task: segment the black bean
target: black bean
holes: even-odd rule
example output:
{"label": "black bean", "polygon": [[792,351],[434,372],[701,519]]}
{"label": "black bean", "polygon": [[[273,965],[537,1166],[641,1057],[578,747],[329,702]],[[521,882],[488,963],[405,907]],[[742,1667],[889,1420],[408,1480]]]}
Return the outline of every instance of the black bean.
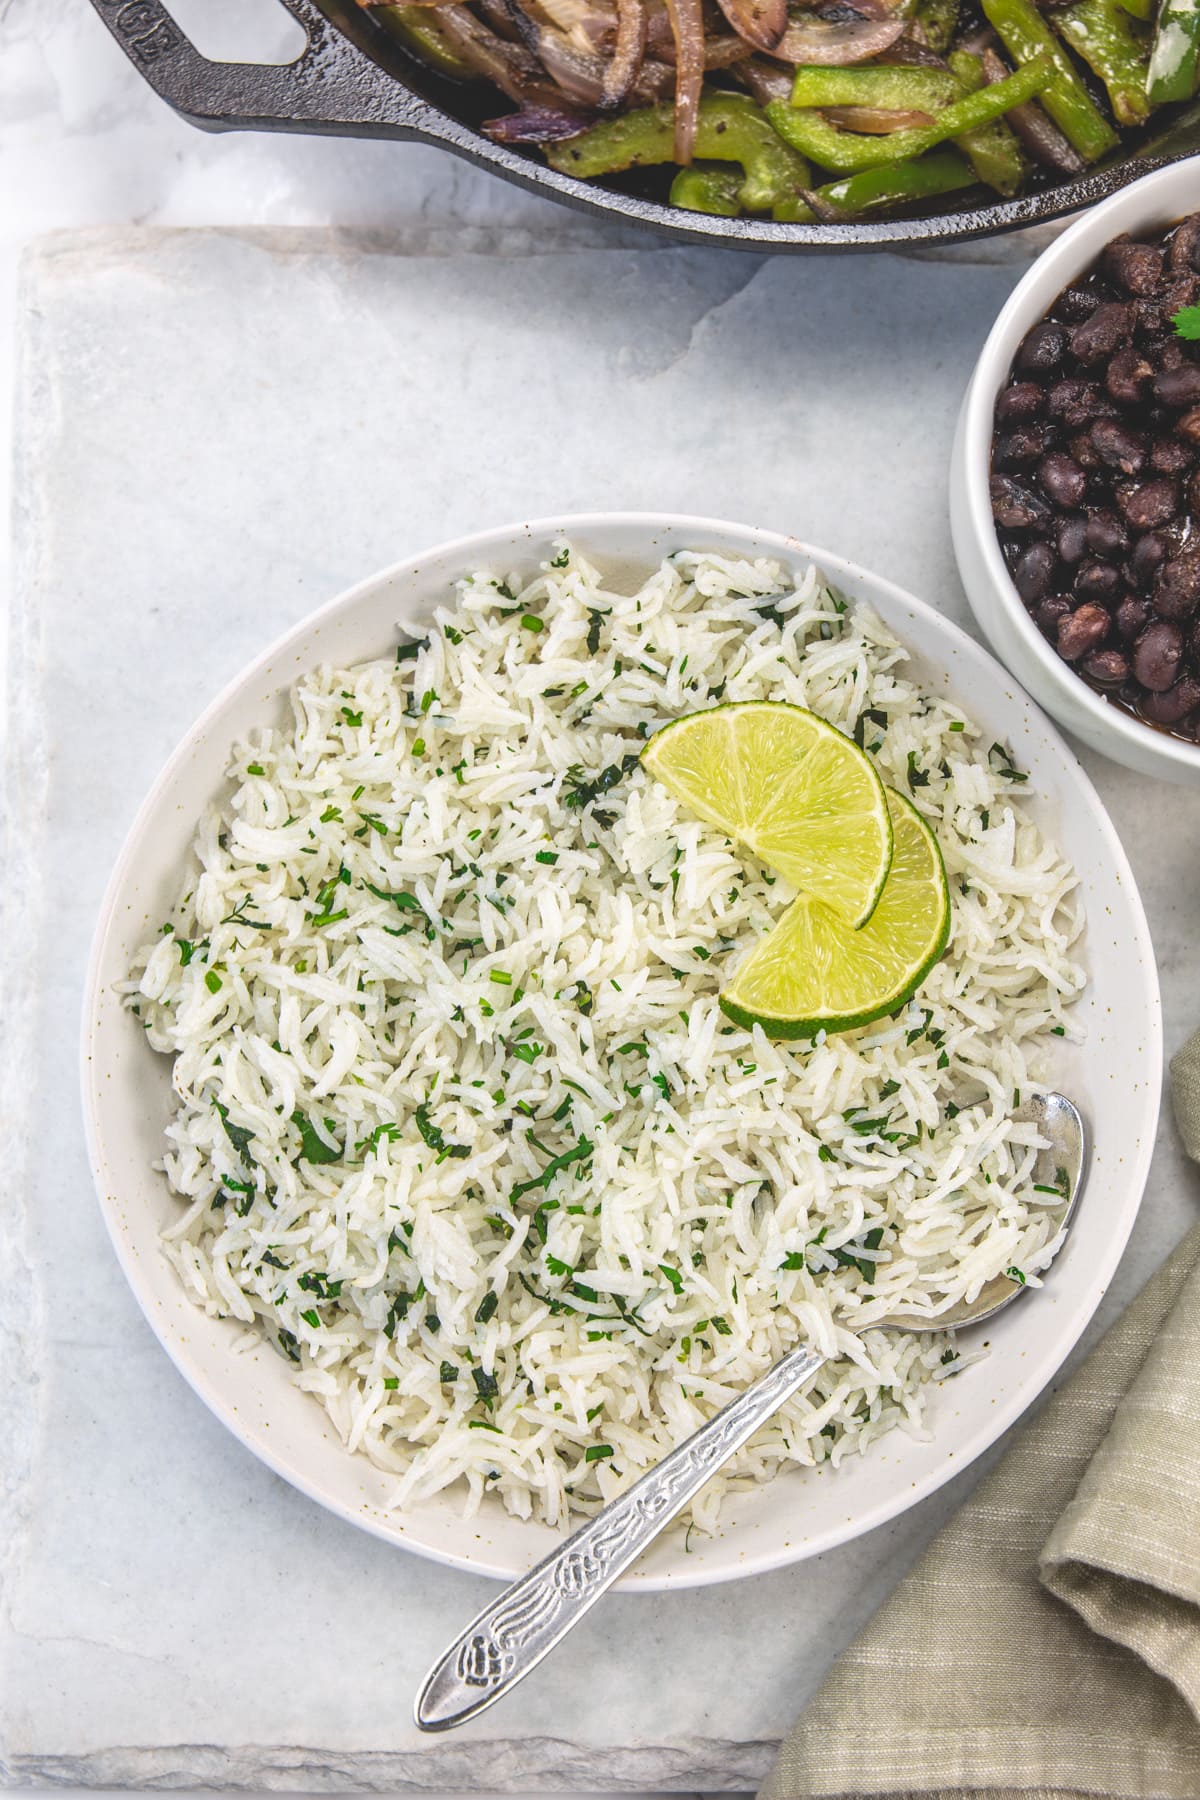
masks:
{"label": "black bean", "polygon": [[1067,564],[1076,564],[1083,558],[1089,545],[1088,531],[1090,525],[1082,515],[1065,515],[1058,520],[1057,541],[1059,556]]}
{"label": "black bean", "polygon": [[1053,439],[1053,427],[1035,423],[1016,427],[995,440],[993,451],[993,466],[1000,470],[1008,470],[1027,465],[1035,461],[1046,451]]}
{"label": "black bean", "polygon": [[1142,401],[1146,386],[1154,374],[1154,367],[1141,352],[1131,345],[1116,352],[1109,362],[1105,377],[1105,388],[1113,399],[1125,406],[1136,406]]}
{"label": "black bean", "polygon": [[1118,634],[1124,641],[1129,642],[1136,638],[1149,622],[1150,616],[1149,602],[1136,596],[1129,595],[1121,602],[1116,611],[1115,621]]}
{"label": "black bean", "polygon": [[1174,482],[1163,476],[1139,484],[1127,483],[1119,484],[1116,490],[1117,504],[1123,516],[1135,532],[1146,532],[1167,523],[1175,513],[1177,502],[1177,490]]}
{"label": "black bean", "polygon": [[1086,473],[1077,461],[1060,451],[1050,451],[1041,459],[1036,472],[1037,481],[1043,492],[1055,505],[1065,510],[1072,510],[1078,507],[1083,498],[1087,484]]}
{"label": "black bean", "polygon": [[1057,637],[1057,648],[1060,655],[1069,662],[1078,661],[1100,646],[1110,630],[1110,617],[1102,607],[1085,605],[1059,622]]}
{"label": "black bean", "polygon": [[1067,346],[1067,332],[1063,326],[1048,320],[1043,320],[1033,327],[1022,342],[1015,359],[1015,366],[1024,372],[1046,375],[1060,365]]}
{"label": "black bean", "polygon": [[1043,599],[1049,593],[1056,567],[1056,558],[1049,544],[1043,541],[1032,545],[1024,552],[1013,571],[1014,584],[1026,605],[1031,605]]}
{"label": "black bean", "polygon": [[1200,604],[1200,547],[1186,549],[1163,564],[1154,590],[1154,607],[1160,617],[1179,622],[1191,616]]}
{"label": "black bean", "polygon": [[1103,685],[1115,685],[1126,680],[1130,672],[1129,660],[1125,653],[1115,648],[1108,648],[1094,651],[1084,659],[1081,665],[1082,672],[1089,678]]}
{"label": "black bean", "polygon": [[1091,439],[1090,430],[1077,433],[1068,440],[1067,449],[1069,455],[1084,471],[1095,472],[1105,468],[1102,460]]}
{"label": "black bean", "polygon": [[1102,295],[1095,289],[1087,287],[1072,287],[1065,290],[1060,296],[1053,311],[1067,323],[1073,324],[1081,322],[1092,314],[1101,302]]}
{"label": "black bean", "polygon": [[1093,447],[1105,463],[1127,475],[1140,473],[1146,461],[1145,441],[1140,434],[1118,420],[1098,419],[1090,426],[1089,435]]}
{"label": "black bean", "polygon": [[1200,405],[1182,414],[1177,420],[1175,426],[1176,432],[1191,444],[1196,445],[1200,444]]}
{"label": "black bean", "polygon": [[1053,513],[1045,500],[1031,488],[1010,476],[994,474],[991,481],[991,500],[993,513],[996,523],[1006,530],[1033,530],[1041,534],[1049,531],[1053,523]]}
{"label": "black bean", "polygon": [[1034,382],[1017,382],[1002,391],[996,402],[995,415],[998,424],[1026,423],[1035,418],[1041,410],[1045,396],[1042,388]]}
{"label": "black bean", "polygon": [[1122,236],[1110,242],[1101,260],[1105,271],[1116,284],[1130,294],[1141,296],[1153,294],[1162,285],[1164,256],[1160,248]]}
{"label": "black bean", "polygon": [[1179,475],[1191,467],[1195,460],[1196,449],[1177,438],[1164,437],[1156,440],[1152,446],[1149,459],[1151,468],[1159,473],[1167,475]]}
{"label": "black bean", "polygon": [[1160,297],[1154,299],[1148,298],[1136,299],[1133,303],[1135,323],[1135,337],[1148,355],[1154,354],[1173,328],[1164,316]]}
{"label": "black bean", "polygon": [[1073,379],[1066,379],[1052,384],[1047,393],[1047,410],[1050,416],[1073,431],[1089,423],[1096,417],[1111,413],[1113,409],[1096,383]]}
{"label": "black bean", "polygon": [[1136,678],[1143,688],[1153,692],[1164,692],[1175,682],[1183,654],[1184,645],[1182,634],[1176,624],[1162,620],[1153,620],[1141,635],[1134,646],[1133,669]]}
{"label": "black bean", "polygon": [[1158,299],[1165,324],[1171,322],[1176,312],[1195,303],[1200,295],[1200,276],[1193,272],[1174,274],[1167,280]]}
{"label": "black bean", "polygon": [[1110,563],[1099,561],[1089,561],[1081,567],[1076,577],[1074,585],[1075,591],[1081,598],[1110,607],[1115,604],[1122,589],[1122,582],[1118,570]]}
{"label": "black bean", "polygon": [[1045,635],[1053,640],[1057,634],[1058,625],[1073,611],[1071,599],[1066,595],[1049,596],[1038,607],[1035,615],[1037,623]]}
{"label": "black bean", "polygon": [[1154,378],[1153,389],[1155,397],[1160,403],[1174,409],[1192,408],[1200,404],[1200,365],[1189,362],[1184,362],[1172,368],[1165,369]]}
{"label": "black bean", "polygon": [[1086,547],[1096,556],[1103,559],[1117,560],[1128,551],[1130,540],[1127,529],[1119,517],[1112,511],[1105,509],[1093,513],[1087,518],[1085,530]]}
{"label": "black bean", "polygon": [[1200,270],[1200,214],[1191,214],[1179,223],[1171,237],[1167,253],[1167,264],[1172,273],[1186,273]]}
{"label": "black bean", "polygon": [[1141,700],[1139,709],[1144,716],[1154,723],[1168,726],[1177,724],[1200,704],[1200,681],[1193,675],[1185,673],[1171,686],[1163,691],[1151,691]]}
{"label": "black bean", "polygon": [[1158,570],[1170,554],[1170,542],[1161,532],[1149,532],[1139,538],[1133,547],[1126,570],[1129,581],[1134,588],[1144,592],[1150,588]]}
{"label": "black bean", "polygon": [[1134,315],[1130,304],[1121,302],[1107,302],[1098,307],[1092,315],[1073,329],[1070,334],[1069,347],[1073,356],[1087,366],[1108,358],[1128,341],[1132,331]]}
{"label": "black bean", "polygon": [[1188,510],[1195,515],[1200,515],[1200,471],[1196,471],[1189,479],[1186,488],[1186,497]]}

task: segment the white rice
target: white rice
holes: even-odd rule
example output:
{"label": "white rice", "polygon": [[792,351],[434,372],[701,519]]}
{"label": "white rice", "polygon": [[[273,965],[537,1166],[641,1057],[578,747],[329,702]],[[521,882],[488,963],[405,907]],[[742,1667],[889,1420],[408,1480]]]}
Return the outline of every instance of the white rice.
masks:
{"label": "white rice", "polygon": [[[905,653],[870,610],[844,607],[813,570],[677,553],[630,595],[609,590],[581,556],[565,549],[522,588],[480,573],[462,582],[417,655],[311,674],[295,688],[291,722],[236,753],[232,792],[197,832],[196,867],[169,922],[138,959],[128,998],[155,1048],[172,1056],[176,1104],[162,1166],[183,1207],[165,1248],[197,1305],[271,1334],[351,1447],[397,1475],[397,1507],[457,1484],[468,1509],[493,1487],[511,1512],[558,1523],[616,1493],[798,1341],[813,1339],[832,1359],[699,1497],[696,1523],[711,1528],[725,1492],[793,1465],[834,1464],[898,1424],[921,1431],[934,1382],[963,1366],[946,1334],[916,1335],[877,1327],[896,1306],[933,1317],[1012,1266],[1034,1279],[1053,1249],[1052,1197],[1031,1190],[1037,1135],[1010,1115],[1035,1088],[1084,978],[1071,953],[1082,928],[1073,872],[1022,812],[1020,776],[957,709],[904,678]],[[911,794],[941,840],[955,905],[950,950],[900,1017],[809,1045],[777,1043],[729,1024],[716,1003],[721,980],[785,908],[788,889],[676,803],[632,761],[650,730],[716,700],[791,700],[864,737],[886,780]],[[589,803],[579,784],[625,769]]]}

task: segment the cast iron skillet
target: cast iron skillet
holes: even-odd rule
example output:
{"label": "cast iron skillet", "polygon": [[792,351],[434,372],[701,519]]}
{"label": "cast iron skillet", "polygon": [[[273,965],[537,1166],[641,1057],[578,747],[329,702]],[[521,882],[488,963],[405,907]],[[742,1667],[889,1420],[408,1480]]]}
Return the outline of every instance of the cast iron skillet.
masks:
{"label": "cast iron skillet", "polygon": [[1154,133],[1128,134],[1115,154],[1077,181],[1038,188],[1015,200],[946,202],[930,213],[840,225],[777,224],[756,218],[719,218],[691,213],[665,204],[660,173],[648,170],[603,186],[558,173],[534,155],[493,143],[477,127],[497,104],[435,74],[410,57],[351,0],[280,0],[307,31],[307,49],[287,67],[217,63],[199,55],[160,0],[91,0],[112,34],[157,93],[188,121],[205,129],[282,130],[423,141],[440,145],[509,179],[583,210],[643,224],[681,240],[771,251],[867,249],[969,239],[1058,218],[1096,202],[1153,168],[1200,151],[1200,108],[1193,103]]}

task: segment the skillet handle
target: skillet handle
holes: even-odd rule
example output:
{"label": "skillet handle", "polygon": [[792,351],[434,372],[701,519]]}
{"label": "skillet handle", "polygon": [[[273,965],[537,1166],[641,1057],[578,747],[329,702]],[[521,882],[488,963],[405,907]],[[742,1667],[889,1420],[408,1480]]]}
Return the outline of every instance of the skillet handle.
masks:
{"label": "skillet handle", "polygon": [[269,129],[394,138],[446,139],[443,116],[344,36],[311,0],[281,0],[306,31],[307,43],[299,58],[287,66],[214,62],[198,53],[161,0],[91,0],[94,7],[125,54],[162,99],[190,123],[207,130]]}

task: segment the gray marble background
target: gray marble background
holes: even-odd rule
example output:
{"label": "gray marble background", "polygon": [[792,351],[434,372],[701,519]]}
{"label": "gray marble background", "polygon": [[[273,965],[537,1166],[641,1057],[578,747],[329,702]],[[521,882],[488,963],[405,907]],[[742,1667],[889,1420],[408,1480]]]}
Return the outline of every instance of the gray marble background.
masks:
{"label": "gray marble background", "polygon": [[[794,531],[882,570],[965,622],[946,531],[945,476],[955,410],[982,337],[1016,276],[1010,266],[882,259],[782,261],[615,241],[567,220],[555,230],[411,227],[387,238],[304,231],[104,232],[47,241],[26,263],[18,416],[18,577],[10,681],[10,833],[3,886],[5,1179],[0,1279],[9,1375],[0,1404],[6,1491],[1,1529],[0,1731],[9,1781],[282,1788],[748,1788],[765,1772],[775,1743],[825,1669],[977,1478],[979,1466],[903,1519],[822,1559],[732,1588],[613,1599],[509,1702],[445,1741],[417,1738],[410,1700],[423,1667],[492,1587],[393,1550],[326,1515],[260,1466],[207,1413],[157,1347],[116,1270],[91,1190],[78,1118],[75,1041],[82,969],[96,905],[124,829],[167,752],[207,698],[276,632],[356,577],[449,534],[538,512],[628,506],[703,511]],[[1143,886],[1160,959],[1171,1050],[1200,1019],[1197,795],[1145,782],[1089,758]],[[1195,1215],[1196,1186],[1165,1122],[1146,1205],[1103,1317],[1112,1317]]]}

